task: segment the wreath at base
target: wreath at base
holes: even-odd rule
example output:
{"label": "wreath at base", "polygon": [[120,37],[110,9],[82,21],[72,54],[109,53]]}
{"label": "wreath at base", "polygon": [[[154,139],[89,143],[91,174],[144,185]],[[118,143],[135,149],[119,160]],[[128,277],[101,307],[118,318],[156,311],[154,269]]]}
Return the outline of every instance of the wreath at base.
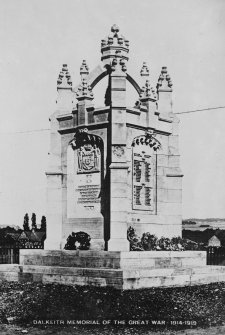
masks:
{"label": "wreath at base", "polygon": [[84,232],[81,231],[76,233],[72,232],[71,235],[68,236],[67,241],[64,248],[66,250],[89,250],[90,246],[90,243],[91,239],[90,235]]}

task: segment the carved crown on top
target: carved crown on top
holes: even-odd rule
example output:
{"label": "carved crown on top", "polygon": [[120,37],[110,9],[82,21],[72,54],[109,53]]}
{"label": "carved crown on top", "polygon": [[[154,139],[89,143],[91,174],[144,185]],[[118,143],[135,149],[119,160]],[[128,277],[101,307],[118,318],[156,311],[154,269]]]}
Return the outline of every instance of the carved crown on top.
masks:
{"label": "carved crown on top", "polygon": [[164,90],[168,91],[172,91],[172,85],[173,87],[172,81],[170,77],[170,76],[167,71],[167,67],[163,66],[158,81],[157,86],[157,90],[160,91],[164,91]]}
{"label": "carved crown on top", "polygon": [[72,82],[70,74],[68,70],[67,64],[63,64],[62,69],[59,74],[57,82],[57,89],[72,89]]}
{"label": "carved crown on top", "polygon": [[114,46],[119,47],[117,46],[123,47],[129,51],[129,41],[121,34],[119,34],[119,28],[115,23],[111,28],[111,33],[101,41],[101,48],[103,49],[108,46]]}
{"label": "carved crown on top", "polygon": [[75,93],[76,93],[76,97],[78,100],[82,100],[86,98],[89,100],[92,100],[94,97],[91,86],[90,85],[89,86],[86,78],[83,78],[81,83],[78,87],[78,88]]}
{"label": "carved crown on top", "polygon": [[149,80],[146,80],[145,85],[142,87],[140,95],[140,100],[150,99],[155,100],[157,100],[157,96],[155,91],[153,87],[151,85]]}
{"label": "carved crown on top", "polygon": [[86,60],[83,60],[81,65],[80,68],[80,73],[81,77],[83,77],[88,76],[89,72],[89,68],[86,62]]}
{"label": "carved crown on top", "polygon": [[141,76],[149,76],[149,67],[148,67],[146,62],[143,62],[143,63],[140,73]]}
{"label": "carved crown on top", "polygon": [[[111,33],[101,41],[101,51],[102,55],[101,60],[106,64],[113,66],[112,61],[113,59],[115,65],[116,61],[114,60],[121,59],[128,60],[129,46],[129,42],[123,35],[119,33],[119,28],[115,23],[111,28]],[[126,68],[121,69],[124,71],[125,69]],[[119,64],[122,65],[123,67],[123,64]]]}

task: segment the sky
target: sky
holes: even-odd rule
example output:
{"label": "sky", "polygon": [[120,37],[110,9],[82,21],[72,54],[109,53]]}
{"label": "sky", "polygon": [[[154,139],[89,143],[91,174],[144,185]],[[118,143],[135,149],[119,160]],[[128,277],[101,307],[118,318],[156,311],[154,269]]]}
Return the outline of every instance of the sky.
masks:
{"label": "sky", "polygon": [[[130,41],[129,61],[127,65],[128,73],[137,79],[144,60],[149,65],[151,83],[155,87],[162,66],[167,66],[173,83],[173,108],[176,113],[205,108],[225,106],[225,1],[221,0],[95,0],[6,0],[0,0],[0,153],[1,157],[0,172],[0,224],[22,225],[24,215],[27,211],[30,215],[35,212],[39,223],[41,216],[46,214],[46,183],[47,159],[49,147],[49,117],[54,111],[57,94],[56,87],[57,78],[63,64],[67,62],[75,87],[80,81],[79,70],[82,60],[86,59],[91,71],[100,63],[100,40],[108,35],[113,24],[119,25],[121,33]],[[183,174],[183,218],[225,217],[225,108],[180,115],[180,142],[181,164]],[[96,106],[101,103],[98,87],[94,93],[97,97]]]}

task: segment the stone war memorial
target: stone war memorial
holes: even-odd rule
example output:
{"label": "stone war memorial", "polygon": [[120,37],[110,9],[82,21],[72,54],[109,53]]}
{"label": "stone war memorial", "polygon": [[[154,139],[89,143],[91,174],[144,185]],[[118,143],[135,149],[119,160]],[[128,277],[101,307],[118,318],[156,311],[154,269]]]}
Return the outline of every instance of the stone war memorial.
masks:
{"label": "stone war memorial", "polygon": [[[90,72],[85,60],[80,67],[80,84],[74,90],[67,65],[63,66],[58,78],[57,87],[58,95],[55,113],[51,117],[51,143],[47,176],[47,214],[48,220],[47,249],[61,249],[65,244],[66,239],[72,231],[83,231],[91,235],[91,250],[129,251],[129,243],[127,239],[127,228],[132,225],[139,234],[150,232],[158,236],[181,236],[181,209],[182,175],[180,170],[178,140],[178,119],[172,111],[172,82],[165,66],[161,70],[156,89],[153,88],[148,66],[144,63],[140,70],[140,77],[135,79],[129,75],[128,67],[129,57],[129,42],[120,32],[117,26],[113,24],[110,35],[101,41],[101,64]],[[105,95],[105,106],[95,106],[93,89],[106,76],[108,80]],[[134,105],[129,105],[126,92],[130,83],[137,92],[137,101],[130,101]]]}
{"label": "stone war memorial", "polygon": [[[178,127],[179,121],[172,109],[172,82],[166,67],[163,66],[154,90],[147,63],[141,65],[139,78],[133,78],[129,73],[128,67],[129,42],[121,33],[117,26],[113,24],[110,34],[101,41],[101,63],[90,73],[86,60],[81,63],[79,85],[74,88],[67,65],[63,65],[57,81],[57,92],[56,111],[50,116],[51,128],[51,136],[47,177],[47,242],[44,250],[20,250],[20,264],[0,265],[0,280],[21,281],[36,281],[44,283],[57,283],[67,285],[82,285],[109,286],[123,290],[156,287],[194,285],[225,281],[225,266],[206,266],[206,251],[130,251],[130,244],[127,238],[128,227],[133,227],[139,236],[147,232],[159,237],[168,237],[181,236],[182,174],[180,169],[178,141],[179,137]],[[91,237],[89,250],[64,250],[68,235],[82,231]],[[104,105],[99,107],[95,105],[93,88],[106,77],[108,82],[104,91]],[[133,86],[137,99],[129,104],[128,85]]]}

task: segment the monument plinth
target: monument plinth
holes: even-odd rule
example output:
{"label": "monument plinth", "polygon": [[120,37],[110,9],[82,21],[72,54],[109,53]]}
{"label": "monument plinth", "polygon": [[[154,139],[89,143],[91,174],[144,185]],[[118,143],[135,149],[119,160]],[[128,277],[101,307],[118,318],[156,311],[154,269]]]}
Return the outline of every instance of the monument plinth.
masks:
{"label": "monument plinth", "polygon": [[[140,235],[145,232],[151,232],[159,237],[164,236],[169,237],[181,235],[181,176],[178,143],[178,119],[172,111],[172,82],[166,67],[163,67],[155,90],[150,79],[148,65],[144,63],[137,81],[130,75],[128,69],[129,42],[121,33],[115,24],[111,29],[111,34],[101,41],[102,64],[97,66],[90,74],[86,61],[82,62],[80,69],[80,84],[73,88],[67,65],[63,65],[57,83],[58,98],[56,111],[51,117],[51,139],[47,177],[48,182],[47,189],[47,249],[62,249],[70,232],[84,231],[91,236],[91,249],[96,250],[121,251],[129,251],[129,243],[127,239],[127,228],[132,225]],[[104,77],[108,77],[108,85],[105,90],[105,106],[97,107],[94,103],[93,89]],[[126,95],[128,81],[137,92],[137,102],[130,106]]]}

